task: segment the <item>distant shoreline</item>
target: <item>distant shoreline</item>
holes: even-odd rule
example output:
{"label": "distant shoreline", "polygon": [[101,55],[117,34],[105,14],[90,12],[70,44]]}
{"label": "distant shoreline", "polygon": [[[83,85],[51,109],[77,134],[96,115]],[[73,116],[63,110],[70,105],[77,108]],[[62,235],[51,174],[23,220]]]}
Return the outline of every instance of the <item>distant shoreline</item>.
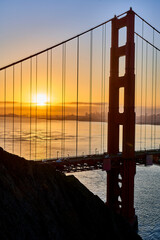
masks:
{"label": "distant shoreline", "polygon": [[[34,115],[30,117],[31,116],[26,115],[8,114],[6,115],[0,115],[0,119],[2,116],[2,118],[6,117],[7,118],[21,118],[19,117],[30,119],[30,118],[35,119],[44,120],[48,119],[46,120],[58,120],[63,121],[61,120],[71,121],[75,121],[77,120],[77,116],[75,115],[66,115],[64,119],[61,115],[57,115],[50,117],[49,115],[46,119],[46,116],[38,116]],[[87,116],[83,115],[79,115],[78,117],[78,121],[85,121],[89,122],[90,121],[90,117],[89,115]],[[107,122],[106,119],[96,118],[92,117],[94,118],[91,118],[91,122]]]}
{"label": "distant shoreline", "polygon": [[[62,120],[71,121],[75,121],[77,120],[77,116],[72,114],[71,115],[67,115],[64,117],[63,117],[60,115],[50,116],[49,113],[47,118],[45,115],[35,116],[37,115],[32,115],[31,117],[28,115],[9,114],[6,115],[0,114],[0,118],[20,118],[34,119],[45,120],[57,120],[64,121]],[[86,115],[79,115],[78,117],[78,121],[82,121],[87,122],[91,121],[92,122],[108,122],[107,118],[103,115],[101,119],[101,114],[92,114],[94,115],[90,117],[90,115],[88,114]],[[152,121],[152,116],[148,116],[148,119],[144,120],[143,115],[142,118],[142,122],[141,120],[141,116],[137,116],[136,123],[136,124],[143,125],[160,125],[159,113],[157,116],[157,120],[155,116],[153,116],[153,120]]]}

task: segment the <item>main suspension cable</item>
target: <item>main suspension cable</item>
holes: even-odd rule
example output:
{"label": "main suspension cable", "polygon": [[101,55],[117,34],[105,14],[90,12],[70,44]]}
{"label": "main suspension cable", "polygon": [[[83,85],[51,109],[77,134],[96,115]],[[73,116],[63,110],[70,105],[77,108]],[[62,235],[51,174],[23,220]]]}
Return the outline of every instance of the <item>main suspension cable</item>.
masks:
{"label": "main suspension cable", "polygon": [[139,15],[135,12],[134,12],[137,17],[138,17],[149,26],[154,30],[152,31],[155,31],[160,34],[160,31],[154,27],[149,23],[145,20]]}

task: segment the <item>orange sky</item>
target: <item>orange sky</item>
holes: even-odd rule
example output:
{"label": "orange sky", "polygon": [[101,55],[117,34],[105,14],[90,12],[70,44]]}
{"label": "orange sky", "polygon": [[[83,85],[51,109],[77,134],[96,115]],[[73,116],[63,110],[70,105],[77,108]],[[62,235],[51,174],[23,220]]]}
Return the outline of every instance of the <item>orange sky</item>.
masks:
{"label": "orange sky", "polygon": [[[62,56],[62,45],[56,48],[40,55],[17,65],[6,70],[6,78],[4,77],[5,72],[0,70],[0,79],[1,83],[0,94],[0,102],[9,101],[20,102],[34,105],[37,99],[41,95],[44,100],[38,100],[37,105],[45,105],[46,101],[51,103],[51,105],[56,106],[62,102],[62,78],[64,75],[65,83],[65,95],[63,99],[67,102],[76,102],[77,98],[77,41],[76,39],[66,44],[66,72],[62,71],[62,67],[64,63],[64,59]],[[23,9],[22,13],[13,6],[8,6],[8,12],[10,9],[10,17],[16,24],[17,28],[10,29],[9,37],[3,38],[7,35],[2,35],[3,41],[1,46],[4,59],[4,63],[8,63],[6,59],[10,59],[10,55],[13,55],[15,60],[19,59],[26,56],[24,51],[20,51],[23,42],[23,49],[27,49],[34,46],[35,51],[41,50],[43,39],[44,36],[45,40],[45,47],[50,46],[47,40],[52,36],[44,32],[52,26],[46,23],[42,24],[40,29],[38,22],[36,22],[34,13],[35,3],[32,3],[32,8],[29,20],[24,10],[29,8],[24,8],[25,5],[17,5],[17,9]],[[137,39],[135,36],[135,42],[138,49],[135,46],[136,56],[135,70],[136,76],[136,87],[135,102],[137,106],[144,106],[147,104],[148,108],[153,105],[160,106],[160,98],[158,92],[160,85],[158,81],[160,74],[160,69],[156,70],[156,56],[154,51],[154,61],[152,55],[152,47],[148,46],[148,61],[146,65],[146,43],[143,44],[143,60],[142,57],[142,42],[139,38],[137,45]],[[102,40],[103,31],[102,27],[93,32],[92,63],[92,103],[104,101],[108,104],[109,94],[110,56],[110,49],[111,33],[110,24],[106,24],[106,40],[107,44],[104,64],[104,54],[102,54],[102,49],[104,51]],[[79,53],[78,98],[78,102],[90,102],[90,33],[80,37]],[[129,8],[128,1],[116,2],[116,4],[110,3],[107,18],[104,14],[104,9],[95,0],[92,4],[93,15],[87,11],[90,4],[86,3],[86,14],[84,18],[98,24],[97,11],[103,15],[105,20],[114,16],[115,12],[120,13]],[[26,31],[30,29],[30,38],[35,37],[35,32],[41,33],[40,37],[32,42],[25,44],[25,28],[22,28],[20,20],[25,21]],[[58,21],[51,22],[58,25],[54,27],[54,37],[58,40],[58,29],[61,29],[63,34],[61,40],[64,40],[66,31],[64,22],[68,20],[65,18],[60,21],[64,23],[60,26]],[[150,16],[148,12],[153,4],[147,2],[143,9],[142,15]],[[120,59],[119,75],[123,75],[125,71],[124,57]],[[141,11],[141,3],[132,0],[133,9]],[[8,24],[11,20],[6,18],[4,14],[7,8],[3,2],[4,12],[1,16],[7,21],[0,21]],[[46,2],[46,20],[51,13],[49,6],[50,2]],[[125,30],[122,30],[120,37],[121,42],[125,43]],[[120,105],[123,104],[124,93],[120,89]],[[76,30],[79,34],[81,30],[80,21],[77,21]],[[74,9],[80,8],[84,9],[84,5],[79,6],[78,3],[71,6]],[[61,6],[62,12],[68,14],[70,9]],[[102,91],[102,79],[105,75],[105,90]],[[45,20],[36,12],[37,16],[41,23]],[[135,26],[141,33],[141,22]],[[160,61],[160,55],[158,51],[157,57],[158,61],[157,64],[159,67]],[[76,19],[75,12],[72,17],[70,24]],[[70,28],[69,38],[75,34]],[[81,22],[86,27],[86,20],[81,18]],[[8,30],[7,24],[3,30],[6,34]],[[43,3],[40,1],[39,9],[41,10]],[[152,15],[153,25],[157,23]],[[10,52],[5,52],[5,49],[10,49]],[[12,47],[9,43],[12,38]],[[20,36],[22,37],[21,41],[17,38]],[[24,12],[24,18],[20,15]],[[58,11],[54,15],[58,17]],[[156,83],[156,73],[157,75],[157,86]],[[157,42],[155,34],[155,44]],[[16,22],[20,16],[19,22]],[[26,53],[29,55],[32,51]],[[107,5],[105,11],[107,13]],[[155,2],[158,6],[158,1]],[[58,7],[58,2],[55,7]],[[145,33],[147,35],[148,29]],[[10,48],[14,49],[12,52]],[[146,90],[147,83],[147,92]]]}

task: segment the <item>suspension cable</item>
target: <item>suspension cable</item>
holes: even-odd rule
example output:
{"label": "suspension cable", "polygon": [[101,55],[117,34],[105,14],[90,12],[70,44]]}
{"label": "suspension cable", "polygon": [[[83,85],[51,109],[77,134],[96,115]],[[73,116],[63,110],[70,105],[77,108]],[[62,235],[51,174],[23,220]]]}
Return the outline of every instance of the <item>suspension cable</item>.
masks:
{"label": "suspension cable", "polygon": [[139,34],[136,32],[133,33],[135,34],[140,38],[146,42],[151,46],[157,50],[158,51],[160,51],[160,49],[150,42],[143,37]]}
{"label": "suspension cable", "polygon": [[91,142],[92,126],[92,67],[93,61],[92,57],[93,53],[93,33],[91,30],[90,35],[90,89],[89,94],[90,98],[89,111],[89,154],[91,154]]}
{"label": "suspension cable", "polygon": [[[154,93],[154,47],[152,47],[152,95],[151,110],[151,148],[152,150],[152,145],[153,135],[152,137],[153,131],[153,107],[154,95],[153,97]],[[154,28],[153,30],[153,46],[154,44]]]}
{"label": "suspension cable", "polygon": [[136,109],[137,107],[137,101],[138,103],[137,98],[138,93],[137,95],[138,87],[138,83],[137,85],[138,78],[137,80],[138,70],[138,36],[136,36],[136,73],[135,78],[136,76],[135,87],[135,91],[136,89],[135,93],[135,97]]}
{"label": "suspension cable", "polygon": [[[52,46],[48,48],[38,52],[22,59],[14,62],[5,66],[0,68],[0,71],[5,69],[6,68],[10,67],[19,63],[27,60],[41,54],[46,52],[59,46],[72,40],[77,39],[81,36],[97,28],[101,27],[101,26],[110,22],[114,19],[112,18],[100,24],[85,31],[68,39]],[[126,12],[122,14],[121,15],[128,13]],[[118,15],[117,17],[119,17]]]}
{"label": "suspension cable", "polygon": [[106,79],[106,23],[104,26],[104,75],[103,80],[104,78],[104,85],[103,83],[104,87],[104,94],[103,92],[104,99],[104,103],[103,107],[104,105],[104,111],[103,109],[104,114],[103,125],[103,140],[104,138],[103,142],[103,152],[105,151],[105,147],[104,146],[106,146],[105,143],[105,121],[106,109],[105,111],[106,103],[105,105],[106,99],[106,81],[105,83]]}
{"label": "suspension cable", "polygon": [[[142,107],[143,103],[143,39],[142,42],[142,46],[141,61],[141,118],[140,133],[140,149],[141,151],[142,137],[142,120],[143,122],[142,116],[143,114],[142,109],[143,105]],[[144,23],[142,20],[142,38],[144,34]]]}
{"label": "suspension cable", "polygon": [[65,154],[65,89],[66,73],[66,44],[65,42],[62,46],[62,129],[61,146],[61,156],[63,157]]}
{"label": "suspension cable", "polygon": [[47,72],[46,73],[47,77],[46,75],[47,80],[46,89],[47,96],[46,111],[46,160],[48,156],[48,67],[49,65],[48,60],[49,62],[48,57],[48,50],[47,52]]}
{"label": "suspension cable", "polygon": [[30,159],[31,161],[31,157],[32,145],[32,125],[31,127],[32,123],[32,57],[30,60]]}
{"label": "suspension cable", "polygon": [[101,89],[102,93],[102,105],[101,103],[102,109],[101,116],[102,132],[102,145],[101,150],[102,148],[102,153],[104,152],[105,138],[105,124],[104,126],[105,122],[105,66],[106,68],[105,64],[106,60],[105,62],[106,53],[105,55],[106,48],[105,50],[106,33],[106,26],[104,25],[101,27],[103,28],[102,31],[102,52],[103,50],[102,59],[102,86],[101,84],[102,90]]}
{"label": "suspension cable", "polygon": [[66,119],[65,118],[66,114],[65,110],[66,112],[66,102],[65,104],[66,98],[66,42],[64,45],[64,154],[65,156],[66,145],[65,147],[66,143],[65,145],[66,130],[65,125],[66,127],[65,123]]}
{"label": "suspension cable", "polygon": [[63,139],[64,135],[62,134],[64,134],[64,130],[63,125],[64,127],[63,123],[64,119],[64,111],[63,113],[64,107],[63,109],[64,99],[63,101],[64,97],[64,45],[62,45],[62,115],[61,130],[61,157],[63,157]]}
{"label": "suspension cable", "polygon": [[52,151],[52,120],[51,122],[52,118],[52,48],[50,51],[50,159],[52,155],[51,153]]}
{"label": "suspension cable", "polygon": [[[112,21],[114,19],[112,18],[98,25],[83,32],[68,39],[52,46],[48,48],[38,52],[29,56],[14,62],[5,66],[0,68],[0,71],[17,64],[19,63],[27,60],[43,53],[66,43],[74,39],[76,39],[81,36],[89,32],[106,24]],[[160,33],[160,31],[155,28],[141,17],[135,12],[133,13],[138,17],[144,22],[154,29],[157,33]],[[117,18],[122,16],[123,15],[128,13],[128,11],[125,12],[117,16]],[[137,34],[136,32],[135,34]]]}
{"label": "suspension cable", "polygon": [[156,109],[157,105],[157,50],[155,53],[155,102],[154,117],[155,115],[154,120],[154,148],[156,148],[156,132],[157,118],[157,107]]}
{"label": "suspension cable", "polygon": [[79,108],[78,110],[79,105],[78,107],[79,95],[79,35],[77,38],[77,92],[76,107],[76,158],[78,155],[78,123],[79,115],[78,117],[79,111],[78,112]]}
{"label": "suspension cable", "polygon": [[23,69],[22,66],[23,63],[21,61],[20,68],[20,157],[22,153],[22,86],[23,82],[22,75],[23,74],[22,69]]}
{"label": "suspension cable", "polygon": [[148,84],[148,43],[146,43],[146,75],[145,73],[146,76],[145,81],[146,79],[145,86],[145,150],[146,148],[146,136],[147,138],[146,131],[147,117],[147,98]]}
{"label": "suspension cable", "polygon": [[104,81],[104,28],[102,25],[102,44],[101,42],[102,46],[102,61],[101,76],[101,154],[103,151],[103,99],[104,101],[103,96],[104,91],[103,93],[104,85],[103,87]]}
{"label": "suspension cable", "polygon": [[6,146],[5,147],[6,137],[6,68],[4,71],[4,150]]}
{"label": "suspension cable", "polygon": [[[6,78],[6,71],[7,67],[13,67],[13,108],[13,123],[12,128],[13,132],[12,145],[12,150],[14,154],[15,127],[15,91],[16,71],[15,64],[20,63],[20,126],[20,154],[21,156],[22,126],[22,82],[23,78],[22,75],[23,69],[22,65],[24,60],[30,59],[30,160],[32,156],[32,110],[33,112],[32,105],[33,69],[33,62],[32,57],[36,57],[36,108],[35,131],[36,134],[35,139],[35,159],[37,154],[37,99],[37,58],[39,54],[46,52],[47,54],[47,84],[46,88],[47,92],[46,115],[46,159],[48,156],[48,147],[49,127],[48,129],[49,105],[48,96],[50,95],[50,157],[51,155],[51,116],[52,108],[51,104],[52,84],[52,49],[58,46],[62,45],[62,139],[61,154],[63,155],[65,151],[65,97],[66,75],[66,42],[70,41],[75,38],[77,38],[77,93],[76,116],[76,157],[78,153],[78,123],[79,115],[78,117],[79,85],[79,37],[85,33],[90,32],[90,88],[89,95],[90,93],[89,113],[89,152],[91,155],[92,135],[92,100],[93,62],[93,29],[102,26],[102,63],[101,96],[101,151],[105,150],[104,149],[105,141],[104,132],[105,124],[104,126],[105,112],[105,84],[106,44],[105,46],[106,38],[106,24],[113,19],[110,20],[78,35],[65,41],[55,45],[40,52],[23,59],[2,68],[0,70],[4,70],[4,146],[5,148],[6,134]],[[152,125],[156,123],[157,89],[157,51],[160,51],[160,49],[155,46],[154,36],[154,32],[160,32],[154,28],[144,20],[141,17],[142,21],[142,37],[137,32],[135,34],[142,39],[142,46],[141,79],[141,115],[140,138],[140,150],[141,148],[142,137],[143,107],[143,97],[144,75],[146,75],[145,100],[145,147],[146,145],[146,132],[147,110],[147,83],[148,75],[147,71],[148,63],[148,44],[152,45],[152,83],[151,114],[151,147],[152,145],[152,139],[153,127],[154,129],[154,148],[155,146],[155,142],[156,126],[152,126]],[[149,43],[144,37],[144,22],[153,28],[153,43]],[[143,40],[146,41],[146,74],[144,74],[144,51]],[[50,59],[49,58],[49,50],[51,50]],[[138,52],[138,45],[137,47],[136,51]],[[49,85],[50,86],[50,94],[49,92]],[[138,39],[137,41],[137,46],[138,44]]]}
{"label": "suspension cable", "polygon": [[160,31],[158,30],[145,20],[141,17],[140,18],[140,14],[139,16],[136,12],[134,12],[137,17],[138,17],[149,26],[155,31],[160,34]]}
{"label": "suspension cable", "polygon": [[37,99],[37,95],[38,91],[37,93],[38,83],[38,74],[37,76],[38,72],[38,56],[36,56],[36,67],[35,65],[36,69],[36,107],[35,111],[36,109],[35,118],[35,161],[37,158],[37,127],[38,113]]}
{"label": "suspension cable", "polygon": [[15,88],[14,90],[15,86],[15,66],[13,66],[13,131],[12,144],[12,153],[14,153],[14,100],[15,102],[14,96]]}

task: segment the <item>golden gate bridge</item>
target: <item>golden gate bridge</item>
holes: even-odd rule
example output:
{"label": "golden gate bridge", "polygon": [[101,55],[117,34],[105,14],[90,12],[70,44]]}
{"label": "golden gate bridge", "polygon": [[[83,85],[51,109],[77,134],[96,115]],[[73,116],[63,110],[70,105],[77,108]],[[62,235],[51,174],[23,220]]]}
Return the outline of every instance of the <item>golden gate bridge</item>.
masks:
{"label": "golden gate bridge", "polygon": [[[158,161],[160,155],[158,126],[160,122],[160,106],[159,87],[160,69],[158,68],[160,60],[159,31],[131,9],[130,10],[82,33],[37,53],[6,66],[0,68],[1,88],[0,92],[1,100],[0,112],[1,124],[1,134],[0,145],[6,150],[31,160],[39,161],[43,164],[53,164],[57,170],[64,172],[71,172],[101,169],[107,172],[107,205],[126,218],[132,223],[136,221],[134,205],[134,178],[136,171],[136,164],[151,165],[154,158]],[[98,139],[94,144],[94,122],[99,122]],[[66,121],[71,121],[73,142],[69,143],[69,135]],[[42,139],[37,138],[41,130],[42,119],[45,126]],[[87,140],[81,139],[82,130],[87,136]],[[87,123],[84,130],[80,125],[82,121]],[[24,138],[26,123],[29,128],[25,132],[28,138]],[[56,134],[58,120],[61,126]],[[83,149],[82,140],[87,150]],[[73,145],[71,152],[69,145]]]}

